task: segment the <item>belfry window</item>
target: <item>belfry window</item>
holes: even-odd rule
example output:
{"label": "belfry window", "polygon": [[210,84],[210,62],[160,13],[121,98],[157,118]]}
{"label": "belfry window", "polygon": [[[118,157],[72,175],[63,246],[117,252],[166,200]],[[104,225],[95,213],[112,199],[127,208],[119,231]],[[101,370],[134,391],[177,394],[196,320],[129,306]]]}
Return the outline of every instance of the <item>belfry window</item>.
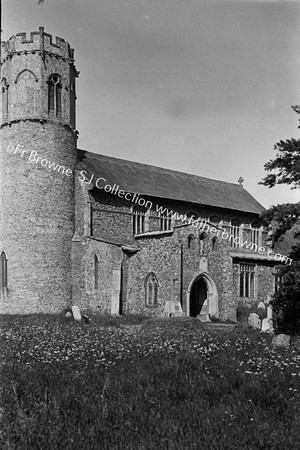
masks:
{"label": "belfry window", "polygon": [[48,84],[48,112],[53,114],[57,116],[61,115],[62,111],[62,87],[60,78],[57,74],[53,74],[49,77]]}
{"label": "belfry window", "polygon": [[0,280],[2,289],[3,288],[7,288],[7,260],[6,256],[4,252],[2,252],[1,255],[0,267],[1,271],[1,275]]}
{"label": "belfry window", "polygon": [[2,119],[4,120],[8,118],[8,88],[9,86],[5,77],[2,80],[1,92],[2,98]]}
{"label": "belfry window", "polygon": [[99,283],[99,263],[97,255],[95,255],[94,258],[94,289],[98,289]]}
{"label": "belfry window", "polygon": [[156,276],[153,272],[149,274],[148,274],[145,281],[146,301],[146,306],[153,306],[157,305],[158,301],[158,281]]}

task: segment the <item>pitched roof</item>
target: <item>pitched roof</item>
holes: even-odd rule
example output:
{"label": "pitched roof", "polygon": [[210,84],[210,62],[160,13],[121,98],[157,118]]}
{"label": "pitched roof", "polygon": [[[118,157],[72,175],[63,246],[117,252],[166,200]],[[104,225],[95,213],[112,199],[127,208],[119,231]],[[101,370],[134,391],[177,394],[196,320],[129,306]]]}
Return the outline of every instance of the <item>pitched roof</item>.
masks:
{"label": "pitched roof", "polygon": [[176,200],[216,207],[224,208],[251,213],[259,214],[264,210],[263,206],[250,195],[241,185],[207,178],[154,166],[107,156],[93,153],[82,150],[78,150],[78,156],[79,160],[77,169],[86,171],[89,178],[94,174],[94,182],[98,178],[104,178],[107,184],[113,185],[114,184],[119,185],[119,188],[127,192],[135,193],[141,196],[147,196],[165,199]]}

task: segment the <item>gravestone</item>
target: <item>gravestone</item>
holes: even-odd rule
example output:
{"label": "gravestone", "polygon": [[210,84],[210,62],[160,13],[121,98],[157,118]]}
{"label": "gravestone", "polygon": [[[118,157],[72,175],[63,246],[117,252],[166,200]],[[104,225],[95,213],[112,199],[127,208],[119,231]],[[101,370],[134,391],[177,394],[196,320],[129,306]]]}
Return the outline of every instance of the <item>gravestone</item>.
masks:
{"label": "gravestone", "polygon": [[66,318],[72,318],[72,313],[69,311],[67,311],[65,315]]}
{"label": "gravestone", "polygon": [[272,340],[272,345],[276,347],[277,348],[282,348],[280,347],[286,348],[290,346],[290,336],[284,334],[281,334],[274,336]]}
{"label": "gravestone", "polygon": [[76,306],[72,306],[72,311],[73,317],[75,321],[81,321],[81,314],[79,308]]}
{"label": "gravestone", "polygon": [[182,307],[180,301],[180,284],[178,274],[176,271],[173,276],[170,280],[171,286],[171,299],[167,301],[166,301],[165,305],[164,310],[165,317],[179,317],[183,316],[183,312]]}
{"label": "gravestone", "polygon": [[262,321],[262,325],[261,332],[272,333],[274,333],[273,322],[273,320],[272,319],[267,317],[268,318],[263,319]]}
{"label": "gravestone", "polygon": [[262,302],[260,302],[257,307],[259,309],[261,309],[265,311],[265,304]]}
{"label": "gravestone", "polygon": [[267,307],[267,318],[272,319],[273,315],[273,312],[272,307],[268,306]]}
{"label": "gravestone", "polygon": [[251,327],[255,329],[261,329],[261,321],[259,317],[256,313],[250,313],[248,319],[248,325]]}
{"label": "gravestone", "polygon": [[165,305],[164,309],[165,317],[179,317],[183,316],[183,313],[181,304],[179,300],[168,300],[165,304]]}

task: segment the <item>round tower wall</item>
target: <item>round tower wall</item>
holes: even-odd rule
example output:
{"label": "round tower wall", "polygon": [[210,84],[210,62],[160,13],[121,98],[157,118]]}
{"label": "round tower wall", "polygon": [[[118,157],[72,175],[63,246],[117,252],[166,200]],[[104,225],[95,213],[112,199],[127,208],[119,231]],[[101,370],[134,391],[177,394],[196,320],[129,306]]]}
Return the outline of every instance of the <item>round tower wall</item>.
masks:
{"label": "round tower wall", "polygon": [[[72,98],[70,92],[72,82],[74,88],[76,72],[73,62],[73,53],[66,42],[58,37],[53,45],[51,35],[46,34],[41,27],[40,32],[31,33],[31,39],[27,42],[23,34],[13,37],[5,45],[4,61],[1,71],[1,80],[8,84],[8,112],[5,116],[5,102],[2,101],[1,115],[0,186],[0,252],[4,251],[7,259],[7,287],[0,289],[0,313],[53,313],[61,311],[71,303],[71,247],[74,230],[75,203],[74,194],[74,172],[77,154],[77,137],[70,119]],[[61,88],[61,104],[60,111],[49,111],[49,76],[54,73],[58,74]]]}

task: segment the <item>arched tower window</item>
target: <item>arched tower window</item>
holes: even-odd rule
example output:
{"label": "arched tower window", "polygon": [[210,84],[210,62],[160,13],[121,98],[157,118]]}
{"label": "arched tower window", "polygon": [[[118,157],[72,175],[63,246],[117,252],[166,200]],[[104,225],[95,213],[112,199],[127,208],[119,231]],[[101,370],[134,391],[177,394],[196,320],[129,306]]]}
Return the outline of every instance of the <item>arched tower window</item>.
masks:
{"label": "arched tower window", "polygon": [[95,255],[94,258],[94,289],[98,289],[99,283],[99,261],[97,255]]}
{"label": "arched tower window", "polygon": [[146,306],[153,306],[157,305],[158,301],[158,281],[156,275],[152,272],[148,274],[145,280],[145,286],[146,302]]}
{"label": "arched tower window", "polygon": [[48,84],[48,112],[53,114],[56,116],[60,116],[62,112],[62,89],[61,80],[58,74],[53,74],[49,77]]}
{"label": "arched tower window", "polygon": [[2,105],[2,119],[4,120],[8,118],[8,88],[9,86],[7,82],[6,78],[3,78],[1,84]]}
{"label": "arched tower window", "polygon": [[0,279],[2,288],[7,288],[7,260],[6,256],[4,252],[2,252],[1,255],[0,267],[1,271],[1,277]]}

